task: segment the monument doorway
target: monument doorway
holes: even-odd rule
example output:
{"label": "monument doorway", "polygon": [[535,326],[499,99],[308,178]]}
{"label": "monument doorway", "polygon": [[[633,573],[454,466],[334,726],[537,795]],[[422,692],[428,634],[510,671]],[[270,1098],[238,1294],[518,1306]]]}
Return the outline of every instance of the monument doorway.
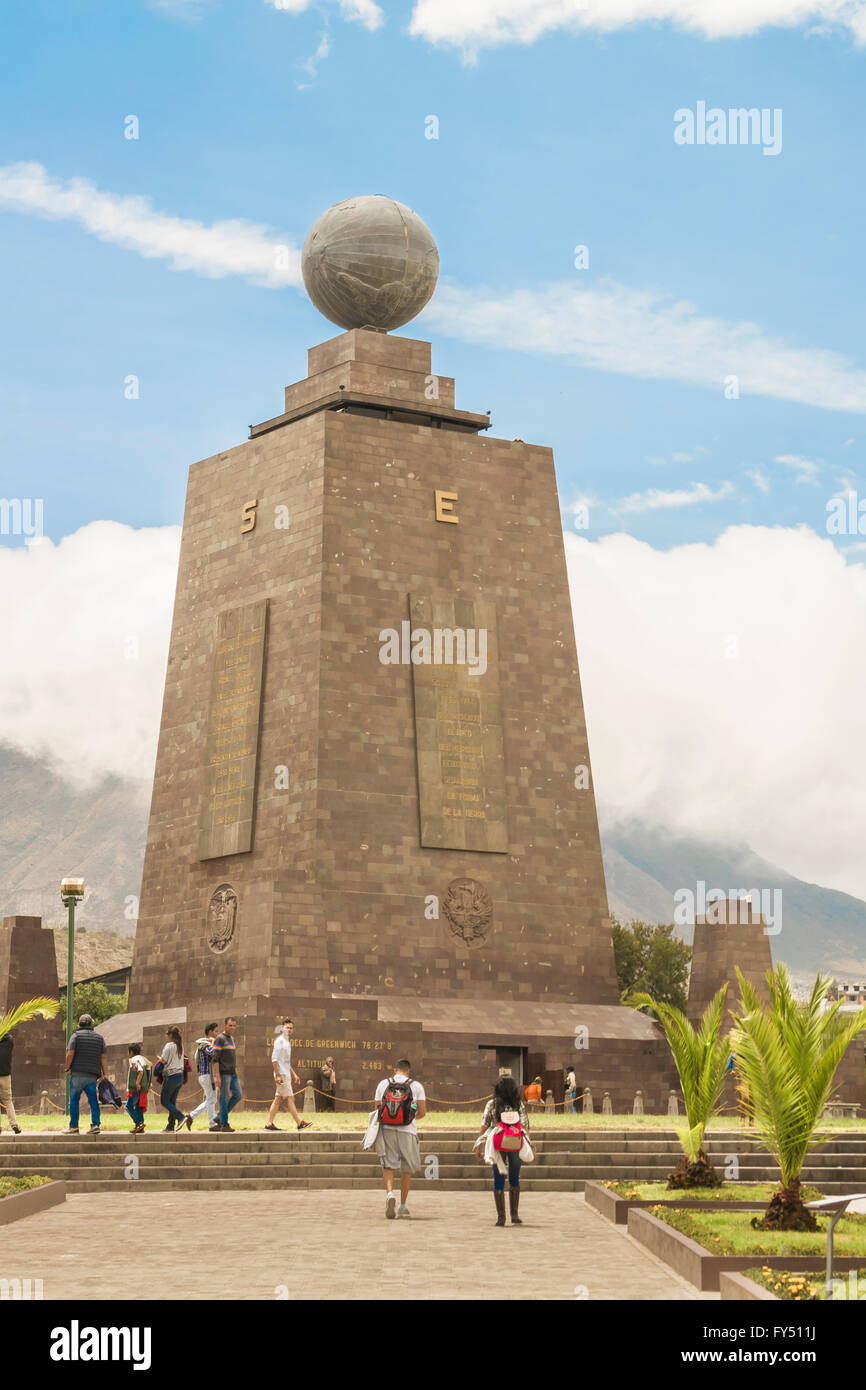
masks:
{"label": "monument doorway", "polygon": [[479,1051],[487,1054],[492,1064],[495,1056],[495,1065],[497,1074],[503,1069],[509,1070],[518,1087],[522,1088],[525,1083],[526,1069],[526,1049],[513,1047],[488,1047],[479,1047]]}

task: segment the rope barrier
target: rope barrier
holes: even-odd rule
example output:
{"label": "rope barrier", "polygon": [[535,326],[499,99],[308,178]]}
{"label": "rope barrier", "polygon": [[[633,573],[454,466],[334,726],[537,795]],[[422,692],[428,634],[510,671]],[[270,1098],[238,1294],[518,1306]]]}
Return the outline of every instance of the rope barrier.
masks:
{"label": "rope barrier", "polygon": [[[463,1106],[478,1105],[491,1099],[491,1092],[485,1095],[467,1100],[448,1100],[431,1096],[426,1097],[430,1102],[452,1108]],[[313,1093],[329,1100],[338,1101],[345,1105],[360,1105],[368,1108],[373,1103],[371,1099],[362,1099],[340,1096],[332,1092],[324,1092],[313,1085]],[[16,1112],[24,1114],[36,1111],[43,1100],[55,1110],[62,1113],[66,1113],[66,1106],[57,1104],[46,1095],[40,1101],[27,1106],[16,1106]],[[244,1104],[270,1106],[276,1097],[265,1099],[250,1098],[244,1095],[242,1099]],[[561,1102],[553,1102],[554,1109],[561,1108],[572,1103],[572,1098],[568,1097]],[[293,1099],[306,1094],[308,1088],[305,1084],[298,1090],[291,1093]],[[543,1101],[525,1102],[531,1105],[537,1105],[545,1111],[549,1102]],[[587,1093],[583,1092],[573,1100],[582,1100]],[[0,1109],[6,1110],[0,1102]],[[287,1099],[290,1097],[279,1097],[279,1099]]]}

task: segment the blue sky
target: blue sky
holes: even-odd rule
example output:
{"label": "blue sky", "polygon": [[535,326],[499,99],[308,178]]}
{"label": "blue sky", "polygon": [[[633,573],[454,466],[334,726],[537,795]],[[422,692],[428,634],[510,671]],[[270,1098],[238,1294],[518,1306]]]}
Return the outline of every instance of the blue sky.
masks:
{"label": "blue sky", "polygon": [[[438,43],[409,33],[412,4],[384,4],[375,29],[328,2],[291,13],[259,0],[202,5],[33,1],[4,9],[0,23],[0,167],[36,162],[58,187],[82,178],[106,197],[146,197],[154,214],[208,224],[236,219],[273,229],[274,240],[300,246],[311,223],[330,204],[356,192],[386,192],[417,209],[436,235],[450,310],[401,331],[434,340],[434,367],[456,377],[459,406],[492,413],[493,433],[554,446],[563,505],[590,497],[590,539],[623,529],[658,547],[714,538],[732,522],[824,528],[827,498],[863,473],[863,411],[864,78],[866,53],[847,27],[807,24],[718,38],[658,21],[611,30],[556,28],[532,42],[498,42],[497,0],[470,0],[442,11],[455,33]],[[97,237],[69,217],[51,220],[3,196],[0,174],[4,325],[0,386],[3,496],[44,498],[46,533],[56,540],[95,518],[149,527],[180,521],[188,464],[246,437],[246,425],[279,412],[283,385],[305,374],[306,348],[336,332],[294,287],[266,288],[237,273],[212,278]],[[546,332],[536,310],[551,285],[589,298],[601,320],[635,294],[663,306],[688,300],[697,319],[720,321],[667,343],[662,374],[652,371],[655,308],[637,314],[631,366],[614,340],[602,368],[563,348],[567,303]],[[678,146],[673,139],[675,110],[707,106],[782,109],[783,145],[778,157],[753,146]],[[806,380],[823,378],[826,352],[837,354],[816,405],[809,391],[754,389],[745,369],[739,399],[726,400],[716,357],[738,373],[737,326],[756,324],[758,357],[799,349]],[[528,292],[527,323],[514,311],[500,333],[496,306],[520,290]],[[458,18],[475,7],[481,38],[467,63]],[[463,328],[463,306],[479,304],[482,326],[473,339]],[[124,380],[132,373],[140,380],[140,399],[124,399]],[[572,266],[576,244],[590,247],[589,270]],[[139,118],[140,139],[124,139],[124,117]],[[427,115],[439,117],[439,140],[424,139]]]}

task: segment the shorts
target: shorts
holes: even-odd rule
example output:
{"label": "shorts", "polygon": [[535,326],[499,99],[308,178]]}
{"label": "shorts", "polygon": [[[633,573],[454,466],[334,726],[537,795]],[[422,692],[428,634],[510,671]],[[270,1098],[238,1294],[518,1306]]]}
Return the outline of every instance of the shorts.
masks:
{"label": "shorts", "polygon": [[293,1091],[291,1080],[287,1077],[283,1077],[275,1087],[275,1092],[276,1096],[281,1098],[292,1097]]}
{"label": "shorts", "polygon": [[375,1150],[380,1158],[383,1169],[399,1170],[404,1173],[414,1174],[421,1166],[419,1142],[418,1135],[403,1128],[388,1128],[380,1124],[375,1143]]}

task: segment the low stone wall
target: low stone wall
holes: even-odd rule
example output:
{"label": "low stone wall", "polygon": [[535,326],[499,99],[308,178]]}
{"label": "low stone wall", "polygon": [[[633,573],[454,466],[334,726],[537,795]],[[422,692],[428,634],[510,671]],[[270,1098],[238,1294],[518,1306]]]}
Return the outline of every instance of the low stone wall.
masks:
{"label": "low stone wall", "polygon": [[66,1184],[62,1181],[54,1181],[0,1199],[0,1225],[5,1225],[36,1213],[66,1200]]}
{"label": "low stone wall", "polygon": [[719,1279],[719,1288],[721,1301],[780,1301],[776,1295],[756,1282],[742,1274],[734,1272],[723,1272]]}
{"label": "low stone wall", "polygon": [[715,1210],[756,1212],[765,1211],[767,1200],[742,1201],[680,1198],[675,1196],[668,1199],[626,1199],[595,1180],[586,1181],[584,1192],[586,1202],[614,1224],[627,1224],[630,1211],[660,1206],[686,1210]]}
{"label": "low stone wall", "polygon": [[[715,1255],[701,1245],[645,1210],[633,1209],[628,1216],[628,1233],[652,1253],[667,1263],[679,1274],[702,1291],[719,1292],[721,1273],[744,1271],[760,1261],[762,1266],[794,1272],[815,1273],[823,1271],[827,1265],[825,1256],[758,1255],[754,1253],[743,1255]],[[834,1257],[834,1269],[840,1274],[863,1268],[864,1256]]]}

